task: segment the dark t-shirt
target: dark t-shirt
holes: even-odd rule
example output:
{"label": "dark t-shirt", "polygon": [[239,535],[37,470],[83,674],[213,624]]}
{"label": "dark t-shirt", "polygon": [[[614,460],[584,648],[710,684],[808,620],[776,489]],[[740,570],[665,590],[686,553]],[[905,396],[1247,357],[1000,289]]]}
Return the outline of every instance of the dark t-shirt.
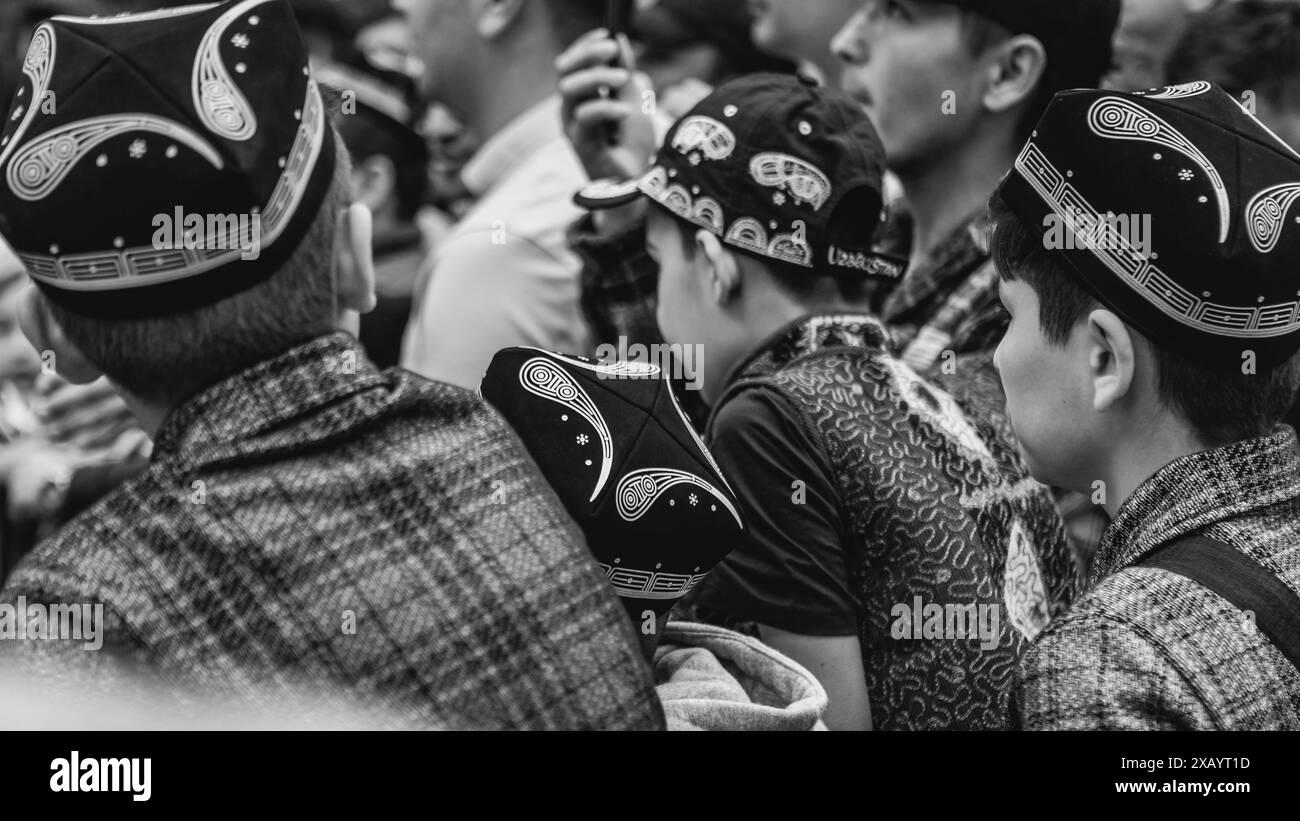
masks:
{"label": "dark t-shirt", "polygon": [[829,461],[803,429],[793,409],[779,396],[761,388],[739,394],[724,405],[713,425],[714,436],[709,446],[745,510],[750,539],[743,549],[735,550],[710,574],[696,600],[701,611],[717,611],[741,621],[753,622],[793,633],[817,636],[858,635],[858,605],[852,590],[843,545],[851,543]]}

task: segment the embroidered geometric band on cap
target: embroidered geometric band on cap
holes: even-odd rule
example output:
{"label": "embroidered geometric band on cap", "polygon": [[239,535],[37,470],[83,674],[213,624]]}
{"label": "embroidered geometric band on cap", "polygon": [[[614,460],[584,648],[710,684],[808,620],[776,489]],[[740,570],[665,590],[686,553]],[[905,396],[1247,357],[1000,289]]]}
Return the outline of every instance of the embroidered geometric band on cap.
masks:
{"label": "embroidered geometric band on cap", "polygon": [[[192,276],[238,260],[245,251],[241,246],[240,227],[231,227],[224,245],[210,238],[207,248],[159,250],[150,245],[127,248],[120,251],[63,256],[23,253],[18,255],[32,277],[58,283],[65,290],[120,289],[126,287],[145,287]],[[300,111],[301,125],[283,171],[266,209],[252,208],[252,214],[261,214],[263,242],[268,246],[276,242],[299,205],[320,154],[327,122],[317,82],[310,79]],[[31,144],[15,157],[8,174],[11,189],[21,196],[39,165],[42,174],[62,175],[107,137],[129,130],[151,130],[168,134],[166,127],[140,116],[97,119],[108,123],[87,125],[72,134],[50,134],[51,140]],[[195,147],[219,169],[222,161],[207,144]],[[201,98],[205,106],[212,107],[226,98],[207,94]],[[23,180],[23,189],[14,184],[15,168]],[[59,175],[49,188],[55,187],[61,179]],[[220,116],[220,109],[213,111],[214,119]]]}
{"label": "embroidered geometric band on cap", "polygon": [[[1253,307],[1220,304],[1195,295],[1161,270],[1159,265],[1143,256],[1072,184],[1032,140],[1018,156],[1014,168],[1059,216],[1081,215],[1092,220],[1099,234],[1097,242],[1089,243],[1088,250],[1123,282],[1166,315],[1185,326],[1216,335],[1247,339],[1280,337],[1300,330],[1300,300]],[[1263,253],[1275,246],[1283,207],[1300,198],[1300,185],[1275,187],[1256,196],[1246,208],[1247,223],[1253,244]],[[1104,117],[1111,102],[1126,103],[1113,97],[1093,103],[1089,124],[1110,122]],[[1223,200],[1222,233],[1226,236],[1229,220],[1225,195]],[[1144,127],[1142,137],[1154,141],[1161,131]],[[1219,187],[1223,185],[1215,170],[1210,180]],[[1185,147],[1180,143],[1161,142],[1180,151]],[[1193,148],[1187,153],[1195,161],[1201,153]]]}

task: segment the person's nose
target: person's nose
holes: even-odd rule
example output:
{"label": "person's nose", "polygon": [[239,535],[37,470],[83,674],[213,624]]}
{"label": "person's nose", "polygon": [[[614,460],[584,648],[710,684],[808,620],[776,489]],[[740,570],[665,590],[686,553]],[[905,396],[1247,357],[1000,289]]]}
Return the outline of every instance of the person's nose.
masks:
{"label": "person's nose", "polygon": [[834,37],[831,44],[831,50],[839,60],[849,65],[861,65],[867,61],[867,53],[865,31],[867,25],[867,11],[865,6],[855,13]]}

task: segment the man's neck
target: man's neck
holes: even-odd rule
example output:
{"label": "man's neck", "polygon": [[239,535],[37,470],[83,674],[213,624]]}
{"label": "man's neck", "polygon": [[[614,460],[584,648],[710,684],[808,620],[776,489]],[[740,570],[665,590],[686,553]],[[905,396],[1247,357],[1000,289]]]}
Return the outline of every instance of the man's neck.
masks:
{"label": "man's neck", "polygon": [[913,269],[932,257],[945,240],[987,206],[988,199],[1012,164],[1014,157],[1004,142],[987,140],[972,142],[966,150],[952,152],[917,167],[896,170],[913,220],[913,231],[909,269]]}
{"label": "man's neck", "polygon": [[556,93],[558,80],[551,56],[543,53],[504,58],[490,71],[480,74],[478,83],[473,84],[473,93],[466,98],[458,111],[468,129],[486,142],[527,111]]}
{"label": "man's neck", "polygon": [[[1149,479],[1170,464],[1184,457],[1208,449],[1183,422],[1170,417],[1168,413],[1150,414],[1148,423],[1129,427],[1130,434],[1118,438],[1113,447],[1107,448],[1111,456],[1108,466],[1098,472],[1105,495],[1104,508],[1112,520],[1127,500]],[[1081,491],[1089,495],[1095,494],[1096,487],[1089,487]]]}

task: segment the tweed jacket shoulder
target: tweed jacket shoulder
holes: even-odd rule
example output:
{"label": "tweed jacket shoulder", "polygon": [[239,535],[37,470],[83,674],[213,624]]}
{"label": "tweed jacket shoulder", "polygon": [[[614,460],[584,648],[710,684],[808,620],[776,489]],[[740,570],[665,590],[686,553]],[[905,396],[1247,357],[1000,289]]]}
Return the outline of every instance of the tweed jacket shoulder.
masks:
{"label": "tweed jacket shoulder", "polygon": [[[741,369],[717,407],[744,391],[768,391],[791,408],[812,441],[822,446],[853,542],[844,546],[851,585],[858,603],[859,632],[874,725],[882,729],[997,728],[1007,726],[1007,701],[1015,665],[1033,637],[1068,607],[1080,586],[1057,511],[1047,489],[1030,479],[1009,436],[989,417],[992,400],[975,408],[963,394],[978,394],[985,384],[974,379],[985,370],[975,366],[960,392],[950,392],[919,376],[905,363],[888,353],[890,338],[881,323],[867,316],[816,316],[795,324]],[[996,646],[985,648],[975,637],[896,635],[898,606],[910,608],[918,599],[928,605],[997,607],[1000,614]]]}
{"label": "tweed jacket shoulder", "polygon": [[173,688],[203,698],[239,701],[304,687],[401,716],[406,725],[547,729],[660,729],[664,722],[652,678],[625,616],[577,530],[506,423],[471,393],[398,371],[379,373],[349,335],[323,337],[221,383],[173,410],[159,433],[151,467],[43,544],[18,567],[0,597],[4,603],[103,603],[106,649],[93,654],[68,641],[0,641],[19,669],[125,660]]}
{"label": "tweed jacket shoulder", "polygon": [[1155,549],[1187,535],[1203,535],[1228,544],[1256,560],[1294,590],[1300,590],[1300,458],[1293,429],[1282,425],[1272,435],[1179,459],[1148,479],[1122,506],[1104,536],[1091,575],[1091,588],[1071,613],[1047,629],[1027,655],[1015,697],[1020,724],[1028,729],[1300,729],[1300,673],[1253,625],[1251,618],[1221,597],[1185,577],[1162,570],[1133,566]]}

